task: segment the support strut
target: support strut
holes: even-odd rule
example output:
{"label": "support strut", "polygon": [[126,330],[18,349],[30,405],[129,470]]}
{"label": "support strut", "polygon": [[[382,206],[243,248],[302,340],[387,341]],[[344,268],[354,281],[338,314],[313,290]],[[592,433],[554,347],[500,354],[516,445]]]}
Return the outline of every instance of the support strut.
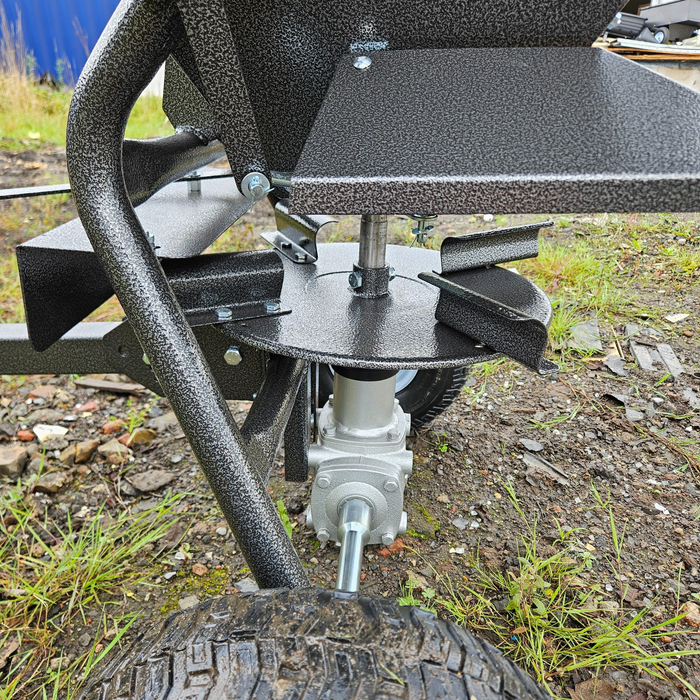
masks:
{"label": "support strut", "polygon": [[183,29],[175,3],[168,0],[123,0],[102,35],[77,84],[69,115],[67,135],[68,168],[75,200],[83,225],[158,379],[173,408],[258,584],[263,588],[307,586],[309,581],[256,468],[250,461],[246,443],[240,433],[131,204],[122,175],[122,145],[127,118],[137,98],[183,35]]}

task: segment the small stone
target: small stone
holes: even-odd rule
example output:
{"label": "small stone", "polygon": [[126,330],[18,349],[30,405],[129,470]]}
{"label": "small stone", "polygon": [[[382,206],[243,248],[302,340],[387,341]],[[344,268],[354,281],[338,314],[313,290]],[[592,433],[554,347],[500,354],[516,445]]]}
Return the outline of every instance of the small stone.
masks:
{"label": "small stone", "polygon": [[457,517],[451,521],[454,526],[461,531],[464,531],[469,525],[470,521],[466,519],[461,517]]}
{"label": "small stone", "polygon": [[155,430],[144,428],[136,428],[130,436],[127,443],[128,445],[137,444],[148,444],[156,438],[157,434]]}
{"label": "small stone", "polygon": [[165,573],[163,576],[168,582],[177,576],[177,572],[173,571],[172,571]]}
{"label": "small stone", "polygon": [[26,468],[30,474],[38,474],[43,466],[44,461],[42,457],[36,457],[31,460]]}
{"label": "small stone", "polygon": [[100,440],[95,439],[91,440],[87,440],[77,443],[75,447],[75,464],[82,464],[88,462],[100,444]]}
{"label": "small stone", "polygon": [[687,616],[683,619],[687,624],[695,628],[700,627],[700,609],[696,603],[691,602],[687,602],[682,606],[681,611]]}
{"label": "small stone", "polygon": [[107,435],[115,433],[120,432],[124,425],[124,421],[120,420],[115,420],[105,423],[102,427],[102,432]]}
{"label": "small stone", "polygon": [[223,527],[220,527],[215,530],[216,534],[222,537],[226,536],[228,532],[227,528]]}
{"label": "small stone", "polygon": [[688,313],[673,313],[663,317],[668,321],[675,324],[680,322],[684,320],[691,315]]}
{"label": "small stone", "polygon": [[36,387],[29,391],[30,392],[26,395],[30,398],[35,399],[39,398],[42,399],[46,399],[51,397],[55,394],[57,390],[55,386],[45,385],[41,385],[43,386]]}
{"label": "small stone", "polygon": [[175,465],[176,464],[180,463],[184,458],[182,454],[175,454],[170,457],[170,462]]}
{"label": "small stone", "polygon": [[75,445],[70,445],[61,452],[59,457],[59,461],[63,464],[70,466],[74,463],[75,457]]}
{"label": "small stone", "polygon": [[197,605],[200,602],[196,595],[192,595],[183,598],[178,601],[178,604],[181,610],[184,611]]}
{"label": "small stone", "polygon": [[90,635],[87,632],[85,633],[79,637],[78,641],[81,646],[85,647],[90,646],[92,639]]}
{"label": "small stone", "polygon": [[686,337],[691,338],[693,337],[693,332],[689,330],[684,330],[682,333],[682,335]]}
{"label": "small stone", "polygon": [[134,486],[125,480],[120,483],[120,487],[119,489],[121,494],[128,497],[136,497],[138,494],[138,492]]}
{"label": "small stone", "polygon": [[37,492],[51,494],[56,493],[59,489],[63,487],[67,480],[67,478],[65,474],[58,472],[53,472],[40,477],[35,484],[34,489]]}
{"label": "small stone", "polygon": [[520,438],[519,443],[524,447],[531,452],[538,452],[544,449],[542,444],[536,441],[530,439],[524,438]]}
{"label": "small stone", "polygon": [[15,478],[21,475],[26,463],[28,456],[27,449],[18,445],[4,447],[0,447],[0,474],[11,478]]}
{"label": "small stone", "polygon": [[34,440],[35,436],[33,432],[29,430],[19,430],[16,436],[20,441],[29,442]]}
{"label": "small stone", "polygon": [[11,438],[15,437],[17,430],[16,426],[10,423],[4,422],[6,423],[0,423],[0,438],[4,436],[4,437]]}
{"label": "small stone", "polygon": [[644,413],[640,411],[629,408],[626,408],[626,418],[631,422],[638,422],[644,418]]}
{"label": "small stone", "polygon": [[437,497],[437,501],[444,504],[449,504],[450,502],[449,498],[446,494],[442,494]]}
{"label": "small stone", "polygon": [[98,402],[92,400],[83,404],[75,406],[74,409],[75,412],[93,412],[98,410],[99,406]]}
{"label": "small stone", "polygon": [[55,657],[50,660],[50,668],[53,672],[58,671],[62,664],[62,659],[58,657]]}
{"label": "small stone", "polygon": [[233,587],[237,590],[242,593],[248,593],[257,591],[259,588],[255,581],[248,577],[247,577],[233,584]]}
{"label": "small stone", "polygon": [[57,437],[63,437],[68,433],[68,429],[62,426],[42,424],[38,424],[34,426],[34,433],[41,444],[52,438]]}
{"label": "small stone", "polygon": [[208,570],[206,566],[202,564],[197,563],[191,566],[192,573],[198,576],[204,576],[208,574]]}
{"label": "small stone", "polygon": [[45,408],[43,409],[39,409],[27,415],[25,421],[29,425],[33,425],[37,423],[50,423],[56,421],[61,420],[63,416],[63,412],[49,408]]}
{"label": "small stone", "polygon": [[104,444],[100,445],[97,449],[99,453],[106,457],[113,455],[116,455],[120,457],[125,457],[128,453],[128,448],[124,445],[115,439],[113,439]]}
{"label": "small stone", "polygon": [[173,428],[178,428],[179,426],[178,420],[173,412],[169,412],[156,417],[148,421],[146,427],[154,430],[160,433]]}
{"label": "small stone", "polygon": [[154,469],[143,473],[134,475],[129,478],[129,482],[137,489],[142,492],[149,492],[156,491],[172,481],[176,476],[163,470]]}

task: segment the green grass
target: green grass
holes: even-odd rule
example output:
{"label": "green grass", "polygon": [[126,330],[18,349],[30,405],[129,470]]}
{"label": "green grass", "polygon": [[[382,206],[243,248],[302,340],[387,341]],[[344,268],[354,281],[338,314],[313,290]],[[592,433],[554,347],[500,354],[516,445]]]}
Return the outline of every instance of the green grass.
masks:
{"label": "green grass", "polygon": [[[0,147],[18,150],[42,148],[49,145],[65,147],[67,117],[73,92],[66,90],[50,90],[26,81],[0,74]],[[161,98],[153,96],[141,96],[134,107],[129,119],[126,132],[126,138],[146,138],[171,134],[175,132],[163,111]]]}
{"label": "green grass", "polygon": [[[544,556],[538,552],[537,522],[528,520],[520,507],[513,486],[505,481],[504,487],[524,526],[516,565],[505,572],[482,566],[477,559],[470,563],[477,573],[456,582],[445,575],[435,572],[436,587],[445,593],[438,595],[433,587],[419,592],[417,581],[409,580],[403,588],[400,604],[417,605],[450,617],[489,639],[514,661],[524,666],[556,696],[562,696],[565,682],[573,672],[588,669],[595,675],[609,667],[643,670],[656,677],[676,680],[697,694],[678,674],[670,670],[668,662],[681,656],[700,655],[700,650],[681,651],[668,648],[662,637],[669,639],[681,633],[676,627],[684,616],[677,615],[658,623],[651,621],[649,609],[631,610],[624,605],[625,587],[619,575],[625,534],[619,532],[611,507],[593,490],[598,506],[607,514],[614,551],[611,563],[621,583],[616,599],[603,606],[601,587],[588,581],[588,572],[593,566],[593,556],[581,548],[575,530],[565,530],[560,527],[556,553]],[[496,602],[506,599],[504,611]]]}
{"label": "green grass", "polygon": [[[38,515],[32,500],[30,483],[17,483],[0,494],[0,584],[4,593],[0,602],[0,646],[17,641],[19,646],[5,670],[5,688],[0,693],[0,700],[22,697],[28,699],[50,697],[60,689],[67,700],[74,697],[80,680],[97,661],[119,638],[136,616],[124,612],[126,598],[134,596],[134,587],[145,582],[148,575],[137,572],[132,565],[138,555],[162,537],[176,519],[172,509],[182,496],[166,496],[157,506],[132,517],[126,510],[111,518],[100,509],[88,516],[81,527],[68,516],[67,524],[61,525]],[[99,611],[93,642],[89,650],[70,662],[64,657],[59,636],[71,625],[84,625],[90,609]],[[61,658],[61,670],[51,670],[51,658]]]}

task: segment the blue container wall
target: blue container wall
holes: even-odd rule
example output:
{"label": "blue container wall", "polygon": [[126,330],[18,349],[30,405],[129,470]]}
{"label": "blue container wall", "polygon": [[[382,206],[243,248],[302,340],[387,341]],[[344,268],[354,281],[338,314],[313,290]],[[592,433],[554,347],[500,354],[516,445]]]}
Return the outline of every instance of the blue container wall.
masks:
{"label": "blue container wall", "polygon": [[[87,54],[83,43],[87,44],[88,51],[92,50],[120,0],[1,0],[9,20],[14,25],[20,12],[23,32],[27,52],[33,54],[36,61],[38,75],[49,72],[57,78],[61,72],[64,82],[75,82],[87,61]],[[86,41],[81,42],[81,34]],[[66,70],[66,62],[70,68]]]}

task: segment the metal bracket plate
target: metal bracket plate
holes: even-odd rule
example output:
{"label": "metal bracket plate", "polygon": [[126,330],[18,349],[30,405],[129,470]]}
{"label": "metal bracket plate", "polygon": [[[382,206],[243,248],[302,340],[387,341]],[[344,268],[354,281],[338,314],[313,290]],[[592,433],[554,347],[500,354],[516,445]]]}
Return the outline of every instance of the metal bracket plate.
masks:
{"label": "metal bracket plate", "polygon": [[277,230],[272,232],[261,233],[262,237],[271,244],[282,254],[293,262],[300,264],[308,264],[316,262],[318,258],[316,239],[318,232],[324,225],[337,222],[337,220],[325,215],[318,216],[293,214],[289,213],[289,202],[286,198],[276,202],[274,208]]}

